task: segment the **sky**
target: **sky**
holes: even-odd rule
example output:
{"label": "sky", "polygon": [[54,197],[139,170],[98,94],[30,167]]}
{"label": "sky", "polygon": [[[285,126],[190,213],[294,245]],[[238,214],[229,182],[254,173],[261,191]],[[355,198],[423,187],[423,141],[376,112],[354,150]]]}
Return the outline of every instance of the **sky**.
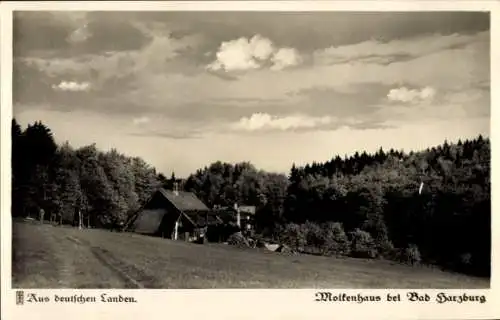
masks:
{"label": "sky", "polygon": [[14,16],[13,115],[23,127],[39,119],[51,128],[58,143],[69,141],[75,148],[93,143],[103,150],[114,148],[130,156],[139,156],[168,176],[173,170],[177,176],[185,176],[217,160],[232,162],[249,161],[261,169],[286,173],[293,163],[300,165],[314,161],[321,162],[358,151],[374,152],[381,147],[388,149],[419,150],[448,141],[490,135],[490,22],[488,13],[468,12],[205,12],[46,12],[16,12]]}

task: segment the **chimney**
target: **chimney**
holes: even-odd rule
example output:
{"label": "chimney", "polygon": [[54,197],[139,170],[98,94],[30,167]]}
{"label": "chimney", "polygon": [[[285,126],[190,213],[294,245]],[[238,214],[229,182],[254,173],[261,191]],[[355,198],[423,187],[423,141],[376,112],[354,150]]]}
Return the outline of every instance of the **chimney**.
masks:
{"label": "chimney", "polygon": [[174,195],[178,196],[179,195],[178,184],[177,182],[174,182],[173,187],[173,191]]}
{"label": "chimney", "polygon": [[234,206],[234,210],[235,208],[237,217],[237,222],[236,222],[238,227],[241,227],[241,222],[240,211],[237,203],[235,203]]}

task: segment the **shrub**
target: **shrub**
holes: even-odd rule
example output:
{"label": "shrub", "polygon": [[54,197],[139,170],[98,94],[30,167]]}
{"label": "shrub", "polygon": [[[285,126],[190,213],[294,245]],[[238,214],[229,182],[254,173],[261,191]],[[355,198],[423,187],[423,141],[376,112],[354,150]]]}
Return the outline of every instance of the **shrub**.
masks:
{"label": "shrub", "polygon": [[328,222],[323,225],[324,241],[323,254],[328,255],[348,255],[350,250],[350,245],[349,240],[345,232],[342,224],[337,222]]}
{"label": "shrub", "polygon": [[302,231],[305,236],[305,243],[304,252],[311,254],[321,254],[324,246],[325,241],[324,236],[324,231],[321,226],[315,223],[309,221],[304,224],[300,225]]}
{"label": "shrub", "polygon": [[377,250],[380,256],[384,258],[392,260],[396,260],[398,256],[399,253],[397,249],[395,249],[393,243],[389,240],[382,240],[381,243],[377,244]]}
{"label": "shrub", "polygon": [[247,248],[250,247],[250,244],[247,239],[243,236],[241,232],[237,232],[229,236],[227,243],[228,241],[228,244],[239,247],[243,247]]}
{"label": "shrub", "polygon": [[323,247],[324,243],[325,243],[324,232],[322,228],[318,224],[307,221],[305,224],[301,225],[301,227],[306,237],[306,242],[307,246],[310,246],[314,247],[319,248]]}
{"label": "shrub", "polygon": [[307,243],[306,234],[302,226],[294,223],[288,223],[284,228],[280,237],[280,240],[288,245],[292,248],[298,251],[302,252]]}
{"label": "shrub", "polygon": [[355,230],[350,233],[351,243],[351,254],[353,257],[364,258],[373,258],[377,257],[377,253],[376,246],[372,237],[368,232],[356,228]]}
{"label": "shrub", "polygon": [[420,251],[417,246],[418,245],[412,244],[411,243],[408,247],[403,250],[401,258],[402,262],[413,265],[419,264],[421,261],[421,256]]}

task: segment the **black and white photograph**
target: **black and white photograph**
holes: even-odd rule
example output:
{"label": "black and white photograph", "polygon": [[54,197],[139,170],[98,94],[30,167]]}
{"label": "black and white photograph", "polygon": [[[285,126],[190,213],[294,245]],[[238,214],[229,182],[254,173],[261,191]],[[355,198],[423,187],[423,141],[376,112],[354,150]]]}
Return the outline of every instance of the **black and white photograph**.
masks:
{"label": "black and white photograph", "polygon": [[489,289],[492,264],[491,173],[490,11],[289,11],[97,10],[87,10],[15,10],[12,14],[12,107],[11,130],[11,284],[13,289],[459,289]]}

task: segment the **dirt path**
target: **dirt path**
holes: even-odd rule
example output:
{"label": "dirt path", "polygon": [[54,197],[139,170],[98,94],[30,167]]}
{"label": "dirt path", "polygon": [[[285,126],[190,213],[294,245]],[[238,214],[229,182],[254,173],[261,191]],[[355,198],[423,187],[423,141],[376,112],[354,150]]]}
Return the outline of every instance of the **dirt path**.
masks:
{"label": "dirt path", "polygon": [[[57,227],[53,227],[49,225],[35,225],[14,223],[13,228],[13,252],[14,256],[13,263],[13,287],[48,288],[137,288],[138,286],[107,262],[106,257],[100,256],[91,248]],[[54,228],[60,229],[55,232]]]}
{"label": "dirt path", "polygon": [[[124,263],[117,259],[109,252],[98,247],[94,247],[85,241],[76,237],[70,235],[65,237],[74,244],[75,244],[78,250],[85,251],[87,255],[90,253],[93,257],[99,261],[102,265],[112,271],[114,275],[121,279],[124,288],[134,288],[139,289],[144,288],[144,285],[133,277],[124,269]],[[114,286],[111,288],[119,288]]]}

